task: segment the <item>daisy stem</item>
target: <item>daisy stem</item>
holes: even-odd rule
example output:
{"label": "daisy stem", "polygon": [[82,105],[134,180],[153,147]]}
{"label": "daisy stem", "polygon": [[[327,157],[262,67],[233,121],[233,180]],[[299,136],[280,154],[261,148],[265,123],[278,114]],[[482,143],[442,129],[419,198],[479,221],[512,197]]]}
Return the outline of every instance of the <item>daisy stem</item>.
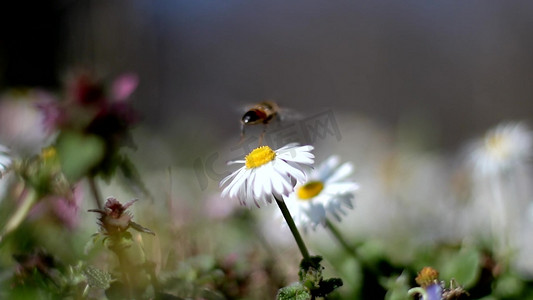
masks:
{"label": "daisy stem", "polygon": [[356,260],[360,262],[363,266],[363,267],[367,269],[374,274],[379,274],[379,270],[375,267],[360,257],[354,246],[350,245],[337,228],[327,217],[326,220],[326,226],[329,230],[335,239],[340,243],[344,250]]}
{"label": "daisy stem", "polygon": [[493,205],[491,222],[492,226],[492,234],[494,242],[493,250],[497,257],[501,260],[505,262],[508,255],[507,245],[509,245],[507,234],[508,230],[507,213],[506,206],[504,202],[504,198],[501,184],[504,179],[501,175],[493,177],[491,185],[493,196],[494,205]]}
{"label": "daisy stem", "polygon": [[0,233],[0,243],[4,236],[10,233],[16,229],[23,221],[30,211],[36,201],[38,196],[36,192],[32,189],[25,188],[22,192],[21,197],[21,202],[14,214],[11,215],[11,216]]}
{"label": "daisy stem", "polygon": [[357,258],[357,255],[355,251],[354,247],[349,244],[336,227],[328,218],[325,218],[326,224],[327,227],[336,240],[337,240],[346,251],[355,258]]}
{"label": "daisy stem", "polygon": [[89,184],[90,188],[93,195],[93,198],[96,204],[98,209],[102,209],[102,201],[100,193],[95,180],[94,176],[89,176],[87,177]]}
{"label": "daisy stem", "polygon": [[310,255],[301,236],[287,207],[283,200],[279,200],[276,197],[276,201],[293,235],[301,253],[304,259],[309,259]]}

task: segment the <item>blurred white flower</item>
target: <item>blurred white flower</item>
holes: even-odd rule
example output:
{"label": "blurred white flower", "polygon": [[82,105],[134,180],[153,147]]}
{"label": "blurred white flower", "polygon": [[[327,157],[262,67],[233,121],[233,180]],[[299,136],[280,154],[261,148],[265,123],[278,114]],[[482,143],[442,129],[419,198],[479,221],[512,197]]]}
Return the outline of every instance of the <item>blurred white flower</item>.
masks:
{"label": "blurred white flower", "polygon": [[289,195],[294,189],[295,184],[306,180],[306,170],[314,163],[314,156],[311,152],[314,146],[300,146],[297,144],[293,143],[285,146],[275,151],[267,146],[262,146],[255,149],[246,156],[245,160],[241,160],[230,162],[244,164],[243,166],[222,180],[220,184],[221,187],[227,184],[222,193],[222,197],[237,198],[241,205],[248,205],[252,200],[258,208],[260,201],[271,203],[273,198],[283,200],[283,196]]}
{"label": "blurred white flower", "polygon": [[295,191],[286,198],[285,201],[297,225],[306,228],[310,225],[314,230],[319,223],[325,225],[325,220],[329,214],[339,221],[341,220],[341,215],[345,214],[344,208],[353,208],[352,200],[354,197],[354,192],[358,190],[359,185],[352,180],[348,178],[353,172],[353,165],[347,162],[339,166],[339,157],[335,156],[331,156],[316,169],[312,171],[308,177],[309,179],[303,184],[296,186]]}
{"label": "blurred white flower", "polygon": [[507,170],[519,164],[523,163],[530,158],[533,148],[533,137],[531,132],[524,123],[512,122],[500,124],[486,133],[484,137],[474,142],[471,146],[470,159],[476,173],[483,176],[487,176],[498,174]]}
{"label": "blurred white flower", "polygon": [[30,90],[13,90],[0,95],[0,143],[7,146],[14,152],[19,153],[35,154],[42,148],[49,136],[44,128],[42,116],[37,106],[44,101],[52,101],[53,96],[45,91],[35,89]]}
{"label": "blurred white flower", "polygon": [[517,122],[502,123],[491,129],[481,138],[470,145],[469,159],[472,170],[472,198],[471,209],[479,215],[480,221],[476,222],[480,228],[490,228],[490,232],[485,229],[484,235],[488,237],[492,242],[493,251],[497,257],[504,257],[520,248],[522,238],[520,231],[525,228],[524,224],[527,213],[527,202],[531,200],[530,175],[528,163],[533,149],[533,134],[525,124]]}
{"label": "blurred white flower", "polygon": [[12,162],[12,160],[9,153],[9,149],[6,147],[0,144],[0,178],[2,178],[2,176],[7,170],[10,166]]}

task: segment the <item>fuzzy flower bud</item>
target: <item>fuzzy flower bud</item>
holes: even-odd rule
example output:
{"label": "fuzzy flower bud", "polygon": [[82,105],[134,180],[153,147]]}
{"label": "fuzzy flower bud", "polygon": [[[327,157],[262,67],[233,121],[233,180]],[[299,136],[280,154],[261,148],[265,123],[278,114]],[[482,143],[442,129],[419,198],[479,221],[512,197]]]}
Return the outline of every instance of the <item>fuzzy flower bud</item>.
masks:
{"label": "fuzzy flower bud", "polygon": [[416,282],[420,287],[425,288],[433,284],[437,281],[438,281],[439,274],[437,270],[436,270],[431,267],[424,267],[418,274],[418,275],[415,279]]}
{"label": "fuzzy flower bud", "polygon": [[124,232],[130,227],[138,231],[155,235],[152,231],[132,221],[133,215],[129,212],[127,210],[131,205],[137,201],[137,199],[132,200],[123,205],[115,197],[108,197],[104,209],[92,209],[88,211],[99,213],[98,224],[102,232],[106,235],[112,235]]}

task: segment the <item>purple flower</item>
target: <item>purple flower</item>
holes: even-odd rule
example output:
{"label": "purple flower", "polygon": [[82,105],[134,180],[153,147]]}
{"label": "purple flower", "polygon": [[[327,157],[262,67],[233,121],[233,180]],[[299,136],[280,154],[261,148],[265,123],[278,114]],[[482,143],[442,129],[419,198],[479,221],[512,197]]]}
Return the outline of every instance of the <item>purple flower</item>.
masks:
{"label": "purple flower", "polygon": [[78,183],[73,189],[71,195],[51,195],[47,196],[37,203],[31,210],[30,215],[33,219],[45,215],[49,215],[51,216],[62,225],[66,226],[69,229],[74,229],[79,225],[80,219],[79,210],[83,197],[83,192],[81,187]]}
{"label": "purple flower", "polygon": [[442,298],[443,290],[440,284],[441,283],[435,282],[434,283],[426,287],[427,298],[424,300],[441,300]]}
{"label": "purple flower", "polygon": [[118,77],[113,83],[111,94],[115,102],[121,102],[128,99],[130,95],[134,92],[138,85],[139,79],[137,75],[133,73],[127,73]]}
{"label": "purple flower", "polygon": [[155,235],[152,231],[132,221],[133,215],[126,210],[139,199],[132,200],[123,205],[115,197],[108,197],[104,209],[92,209],[88,211],[99,213],[98,224],[100,227],[102,233],[110,236],[126,232],[130,227],[138,231]]}

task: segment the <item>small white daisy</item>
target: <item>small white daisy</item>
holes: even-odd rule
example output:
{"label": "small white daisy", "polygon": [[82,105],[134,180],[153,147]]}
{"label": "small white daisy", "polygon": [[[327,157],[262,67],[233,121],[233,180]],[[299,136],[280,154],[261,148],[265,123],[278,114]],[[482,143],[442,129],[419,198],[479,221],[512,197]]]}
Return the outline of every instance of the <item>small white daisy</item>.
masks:
{"label": "small white daisy", "polygon": [[222,180],[220,184],[221,187],[229,182],[222,192],[222,197],[237,198],[241,205],[247,206],[252,200],[258,208],[261,201],[271,203],[274,197],[279,200],[283,200],[283,196],[289,195],[294,189],[295,183],[306,181],[306,172],[314,162],[314,156],[311,152],[314,146],[300,146],[295,143],[291,143],[275,151],[267,146],[262,146],[255,149],[248,154],[245,159],[231,162],[230,163],[244,164],[245,165]]}
{"label": "small white daisy", "polygon": [[7,170],[10,166],[12,162],[12,160],[9,154],[9,149],[6,147],[0,144],[0,179],[2,176]]}
{"label": "small white daisy", "polygon": [[513,122],[501,124],[490,130],[486,133],[484,137],[474,142],[471,146],[470,159],[476,172],[482,175],[493,175],[509,169],[519,164],[524,162],[531,157],[533,146],[533,137],[532,132],[522,123]]}
{"label": "small white daisy", "polygon": [[310,225],[314,230],[318,224],[325,224],[326,216],[331,215],[340,222],[341,216],[347,213],[344,210],[345,207],[352,209],[353,205],[354,192],[358,190],[358,184],[348,178],[353,173],[353,165],[348,162],[339,166],[340,161],[337,156],[331,156],[309,175],[309,179],[303,184],[296,186],[295,191],[285,201],[294,218],[296,224],[306,229]]}

